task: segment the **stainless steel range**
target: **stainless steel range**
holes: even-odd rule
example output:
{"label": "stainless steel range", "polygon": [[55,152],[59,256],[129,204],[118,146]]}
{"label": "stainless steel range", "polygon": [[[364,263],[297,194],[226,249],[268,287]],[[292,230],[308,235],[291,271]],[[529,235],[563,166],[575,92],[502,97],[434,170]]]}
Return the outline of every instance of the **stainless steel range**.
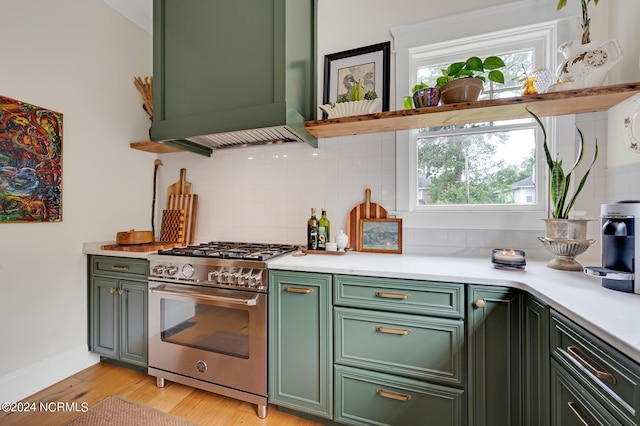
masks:
{"label": "stainless steel range", "polygon": [[163,387],[168,380],[257,404],[259,417],[264,418],[267,413],[267,313],[268,284],[267,262],[271,259],[297,250],[297,246],[291,245],[220,242],[209,243],[162,251],[150,256],[149,297],[149,374],[157,377],[157,387]]}

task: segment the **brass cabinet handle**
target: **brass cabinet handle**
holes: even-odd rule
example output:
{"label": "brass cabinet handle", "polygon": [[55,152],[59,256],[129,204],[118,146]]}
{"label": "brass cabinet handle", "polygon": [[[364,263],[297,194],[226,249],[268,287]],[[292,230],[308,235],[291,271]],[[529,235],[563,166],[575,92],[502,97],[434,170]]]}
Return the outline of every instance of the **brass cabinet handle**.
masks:
{"label": "brass cabinet handle", "polygon": [[593,374],[600,379],[605,380],[614,385],[617,383],[616,377],[612,374],[608,372],[597,363],[581,352],[577,347],[571,345],[567,347],[567,351],[569,355],[578,361],[581,365],[589,370]]}
{"label": "brass cabinet handle", "polygon": [[487,305],[486,304],[485,300],[481,299],[475,301],[474,306],[478,308],[483,308]]}
{"label": "brass cabinet handle", "polygon": [[375,296],[377,297],[395,299],[408,299],[412,296],[410,294],[398,293],[385,292],[381,292],[377,291],[379,292],[375,292]]}
{"label": "brass cabinet handle", "polygon": [[298,293],[308,294],[313,292],[313,288],[308,288],[290,287],[285,287],[285,291],[289,292]]}
{"label": "brass cabinet handle", "polygon": [[118,290],[118,294],[120,295],[124,294],[124,290],[123,289],[119,289],[121,290]]}
{"label": "brass cabinet handle", "polygon": [[110,294],[114,294],[116,290],[116,288],[111,287],[109,290]]}
{"label": "brass cabinet handle", "polygon": [[128,266],[112,265],[111,268],[111,270],[120,271],[128,271],[129,269],[129,267]]}
{"label": "brass cabinet handle", "polygon": [[400,393],[380,388],[376,388],[376,392],[379,396],[383,397],[397,400],[402,401],[409,401],[412,399],[411,395],[405,394]]}
{"label": "brass cabinet handle", "polygon": [[569,408],[574,415],[580,422],[582,425],[587,426],[593,426],[593,422],[589,419],[577,403],[573,401],[569,401],[567,404]]}
{"label": "brass cabinet handle", "polygon": [[379,332],[392,334],[403,335],[409,335],[412,331],[408,329],[403,329],[395,328],[380,326],[376,326],[376,331]]}

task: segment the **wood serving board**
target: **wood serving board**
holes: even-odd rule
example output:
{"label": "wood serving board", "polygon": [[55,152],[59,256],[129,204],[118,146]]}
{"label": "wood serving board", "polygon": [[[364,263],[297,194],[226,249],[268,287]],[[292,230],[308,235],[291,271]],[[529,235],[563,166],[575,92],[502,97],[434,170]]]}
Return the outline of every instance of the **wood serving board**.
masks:
{"label": "wood serving board", "polygon": [[195,232],[197,213],[197,206],[198,196],[195,194],[181,194],[179,195],[171,195],[168,197],[167,210],[184,210],[185,214],[183,238],[182,242],[193,245],[195,237]]}
{"label": "wood serving board", "polygon": [[181,167],[180,172],[180,177],[178,181],[168,187],[167,196],[175,195],[188,194],[192,194],[192,183],[185,181],[186,175],[186,169]]}
{"label": "wood serving board", "polygon": [[103,250],[120,251],[131,252],[148,252],[161,250],[181,246],[183,245],[183,243],[175,242],[153,242],[149,243],[130,245],[122,245],[116,244],[102,245],[101,248]]}
{"label": "wood serving board", "polygon": [[371,195],[371,191],[368,187],[365,192],[365,202],[358,205],[352,209],[348,217],[348,224],[347,226],[349,239],[349,243],[347,247],[357,251],[360,250],[359,243],[360,245],[359,219],[382,219],[387,218],[388,214],[385,208],[377,204],[370,201]]}
{"label": "wood serving board", "polygon": [[164,209],[163,211],[161,227],[160,242],[184,242],[185,211],[181,209],[173,210]]}

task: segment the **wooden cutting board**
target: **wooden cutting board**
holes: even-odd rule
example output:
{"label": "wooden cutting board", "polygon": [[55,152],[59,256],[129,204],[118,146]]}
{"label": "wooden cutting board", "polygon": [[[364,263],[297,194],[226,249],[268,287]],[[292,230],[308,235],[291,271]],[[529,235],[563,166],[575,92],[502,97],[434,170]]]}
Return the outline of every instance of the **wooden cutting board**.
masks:
{"label": "wooden cutting board", "polygon": [[349,242],[348,247],[356,250],[360,250],[359,243],[360,245],[359,219],[369,218],[380,219],[387,218],[388,213],[385,208],[375,203],[371,203],[371,192],[370,188],[366,188],[365,193],[365,202],[358,205],[352,209],[348,217],[348,224],[347,226],[349,238]]}
{"label": "wooden cutting board", "polygon": [[184,210],[184,225],[183,242],[187,244],[194,244],[197,213],[197,208],[198,196],[195,194],[180,194],[178,195],[171,195],[168,197],[167,208],[169,210]]}
{"label": "wooden cutting board", "polygon": [[173,248],[174,247],[182,246],[182,243],[174,242],[154,242],[150,243],[131,245],[122,245],[116,244],[102,245],[101,248],[103,250],[118,251],[133,252],[149,252]]}
{"label": "wooden cutting board", "polygon": [[188,194],[192,194],[192,184],[186,181],[186,169],[181,167],[180,172],[180,176],[179,180],[175,183],[169,186],[168,189],[167,196],[175,195]]}
{"label": "wooden cutting board", "polygon": [[185,211],[181,209],[171,210],[166,209],[163,210],[160,239],[161,242],[184,242]]}

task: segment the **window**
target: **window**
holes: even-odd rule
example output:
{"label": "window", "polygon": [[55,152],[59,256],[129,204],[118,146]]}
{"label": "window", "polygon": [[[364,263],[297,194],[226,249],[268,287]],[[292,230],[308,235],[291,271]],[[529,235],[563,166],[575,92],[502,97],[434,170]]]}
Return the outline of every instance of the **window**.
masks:
{"label": "window", "polygon": [[[546,165],[542,148],[542,135],[533,119],[519,119],[396,132],[397,213],[409,227],[478,229],[538,229],[540,217],[546,217]],[[545,67],[554,71],[557,55],[557,33],[569,31],[570,21],[554,21],[550,12],[542,11],[531,2],[521,1],[513,4],[393,30],[396,53],[396,106],[413,85],[422,80],[433,85],[441,69],[454,62],[462,61],[472,56],[483,58],[493,55],[500,56],[508,66],[503,70],[507,84],[494,86],[488,81],[482,96],[495,98],[519,96],[522,92],[523,77],[534,69]],[[560,127],[571,126],[570,120],[545,119],[551,149],[555,151],[554,136]],[[491,28],[484,28],[480,15],[491,16]]]}

